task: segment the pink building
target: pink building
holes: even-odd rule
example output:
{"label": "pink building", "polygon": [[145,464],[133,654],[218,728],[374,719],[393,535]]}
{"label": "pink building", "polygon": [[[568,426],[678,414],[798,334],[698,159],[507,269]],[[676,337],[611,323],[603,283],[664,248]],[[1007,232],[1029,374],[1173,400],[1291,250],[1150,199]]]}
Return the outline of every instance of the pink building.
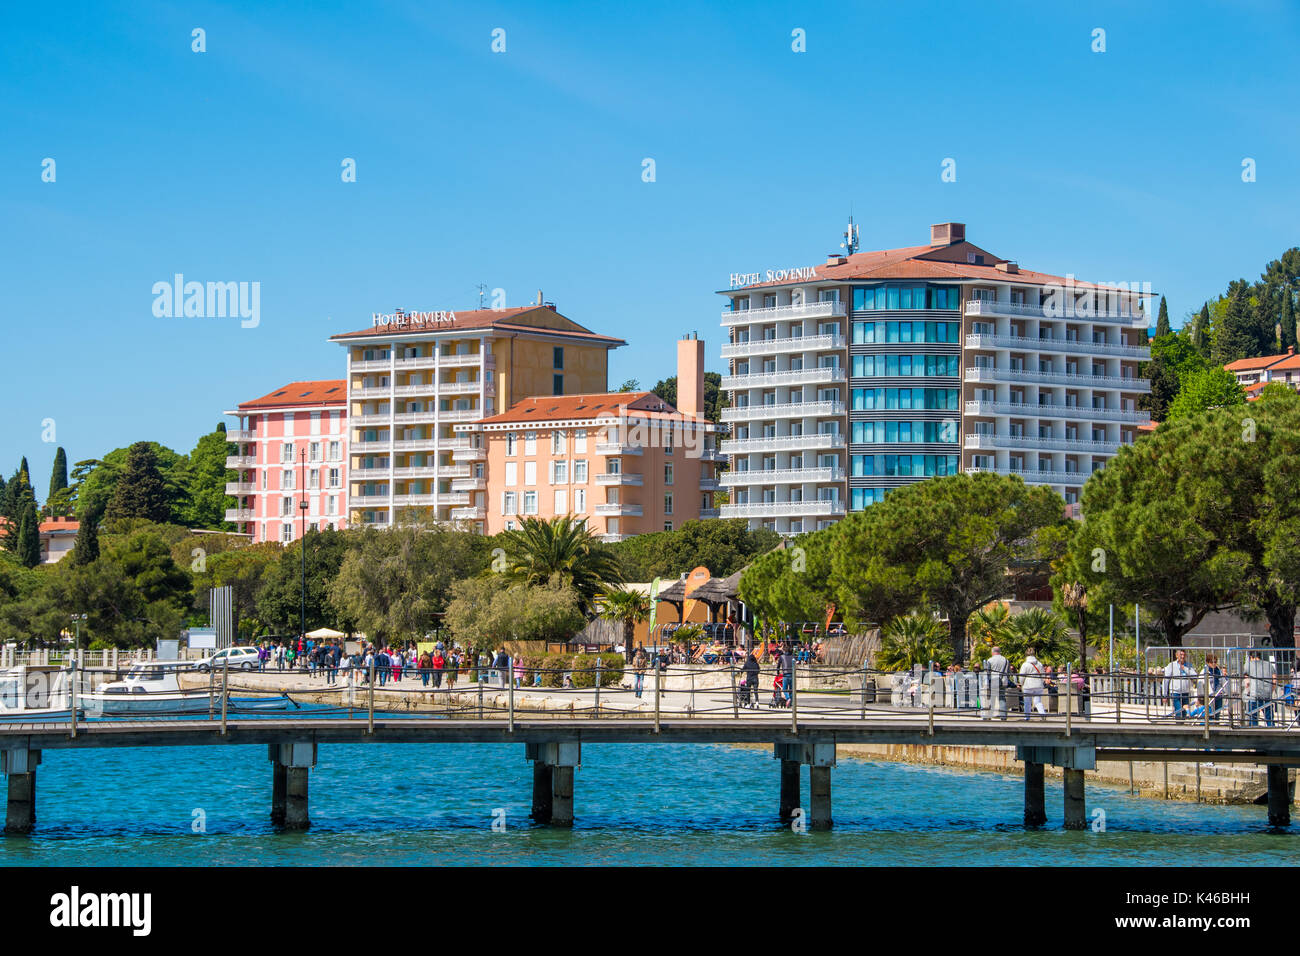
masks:
{"label": "pink building", "polygon": [[227,457],[227,467],[238,471],[238,479],[226,485],[226,493],[237,498],[238,506],[227,510],[225,516],[241,532],[251,534],[254,542],[272,541],[289,542],[301,536],[304,526],[320,529],[340,529],[346,526],[348,510],[347,386],[344,380],[293,382],[263,397],[242,404],[225,414],[239,418],[239,426],[227,432],[229,440],[237,445],[237,454]]}

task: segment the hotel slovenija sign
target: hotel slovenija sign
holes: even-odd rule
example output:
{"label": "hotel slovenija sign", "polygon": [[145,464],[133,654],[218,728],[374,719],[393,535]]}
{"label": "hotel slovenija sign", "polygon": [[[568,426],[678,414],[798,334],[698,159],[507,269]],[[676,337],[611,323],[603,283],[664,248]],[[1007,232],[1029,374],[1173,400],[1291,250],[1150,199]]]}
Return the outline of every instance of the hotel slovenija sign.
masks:
{"label": "hotel slovenija sign", "polygon": [[768,270],[764,273],[755,272],[751,273],[730,273],[730,288],[734,289],[766,282],[794,282],[817,279],[816,267],[801,267],[788,269]]}

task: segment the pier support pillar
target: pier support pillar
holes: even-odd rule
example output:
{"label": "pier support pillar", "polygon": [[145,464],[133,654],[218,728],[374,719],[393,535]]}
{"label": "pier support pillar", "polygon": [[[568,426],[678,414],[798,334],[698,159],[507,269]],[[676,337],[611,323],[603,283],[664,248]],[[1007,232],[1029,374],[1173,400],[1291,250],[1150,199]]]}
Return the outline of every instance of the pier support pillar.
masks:
{"label": "pier support pillar", "polygon": [[284,799],[282,824],[286,830],[305,830],[310,826],[309,807],[309,774],[316,761],[316,746],[314,742],[298,742],[274,745],[278,752],[273,758],[277,766],[273,776],[273,819],[276,812],[275,802],[278,779],[282,772],[284,783]]}
{"label": "pier support pillar", "polygon": [[1271,827],[1290,827],[1290,814],[1289,810],[1290,798],[1287,777],[1287,767],[1283,765],[1267,765],[1267,790],[1268,822]]}
{"label": "pier support pillar", "polygon": [[286,805],[287,768],[278,760],[279,746],[271,743],[268,747],[273,773],[271,807],[270,817],[273,825],[283,825],[285,821]]}
{"label": "pier support pillar", "polygon": [[1068,830],[1082,830],[1087,828],[1084,775],[1082,770],[1068,768],[1063,770],[1064,778],[1064,827]]}
{"label": "pier support pillar", "polygon": [[1045,811],[1044,790],[1044,767],[1042,763],[1025,761],[1024,826],[1029,827],[1036,827],[1044,825],[1047,819]]}
{"label": "pier support pillar", "polygon": [[24,749],[3,751],[3,767],[7,780],[7,805],[4,832],[8,834],[27,834],[31,832],[36,821],[36,768],[42,758],[39,750]]}
{"label": "pier support pillar", "polygon": [[810,765],[810,808],[809,827],[815,831],[828,831],[832,828],[831,791],[831,766]]}
{"label": "pier support pillar", "polygon": [[574,820],[573,800],[574,790],[574,769],[580,766],[581,754],[579,741],[526,744],[526,758],[533,761],[533,800],[532,817],[535,822],[561,827],[572,827]]}
{"label": "pier support pillar", "polygon": [[782,759],[780,770],[780,789],[779,818],[782,823],[789,823],[793,817],[795,810],[801,806],[800,791],[800,777],[801,763],[795,760]]}

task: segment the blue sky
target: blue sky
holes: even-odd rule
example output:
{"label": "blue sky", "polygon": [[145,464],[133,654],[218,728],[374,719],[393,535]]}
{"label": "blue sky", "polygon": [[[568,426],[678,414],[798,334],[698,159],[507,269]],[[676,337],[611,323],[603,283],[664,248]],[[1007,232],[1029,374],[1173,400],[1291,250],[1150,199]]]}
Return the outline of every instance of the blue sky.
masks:
{"label": "blue sky", "polygon": [[[327,336],[368,324],[371,311],[465,309],[478,303],[477,284],[505,289],[507,306],[531,302],[538,289],[574,320],[630,341],[611,357],[610,386],[635,377],[647,387],[673,371],[675,338],[698,329],[718,370],[720,289],[731,272],[816,264],[834,249],[851,208],[866,249],[926,243],[930,222],[965,221],[969,240],[1027,267],[1094,280],[1148,281],[1167,296],[1175,323],[1238,276],[1251,279],[1297,240],[1299,130],[1295,60],[1300,4],[1279,2],[1205,3],[521,4],[172,4],[140,2],[8,6],[0,39],[0,320],[6,359],[0,464],[6,477],[25,453],[42,499],[55,446],[41,441],[47,418],[73,462],[146,437],[185,452],[233,406],[295,379],[343,377],[343,352]],[[244,329],[237,318],[155,318],[152,285],[180,273],[192,280],[260,282],[260,325]],[[342,159],[356,159],[357,182],[341,182]],[[1256,160],[1257,182],[1242,183],[1243,158]],[[943,159],[956,160],[957,182],[941,182]],[[192,52],[192,29],[206,31],[206,53]],[[41,182],[43,159],[55,159],[55,182]],[[655,182],[642,182],[642,159],[655,159]],[[491,51],[494,29],[505,29],[506,52]],[[791,51],[794,29],[806,31],[806,52]],[[1092,52],[1094,28],[1105,29],[1105,53]]]}

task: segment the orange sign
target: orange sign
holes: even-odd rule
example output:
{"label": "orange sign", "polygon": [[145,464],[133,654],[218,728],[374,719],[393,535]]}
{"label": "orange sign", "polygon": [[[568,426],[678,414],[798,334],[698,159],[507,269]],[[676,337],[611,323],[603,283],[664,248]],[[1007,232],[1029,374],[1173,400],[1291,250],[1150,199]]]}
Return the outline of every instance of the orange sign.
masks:
{"label": "orange sign", "polygon": [[[712,577],[709,571],[705,566],[698,566],[688,576],[685,584],[684,593],[687,597]],[[696,602],[686,599],[683,604],[683,622],[689,621],[693,606]]]}

